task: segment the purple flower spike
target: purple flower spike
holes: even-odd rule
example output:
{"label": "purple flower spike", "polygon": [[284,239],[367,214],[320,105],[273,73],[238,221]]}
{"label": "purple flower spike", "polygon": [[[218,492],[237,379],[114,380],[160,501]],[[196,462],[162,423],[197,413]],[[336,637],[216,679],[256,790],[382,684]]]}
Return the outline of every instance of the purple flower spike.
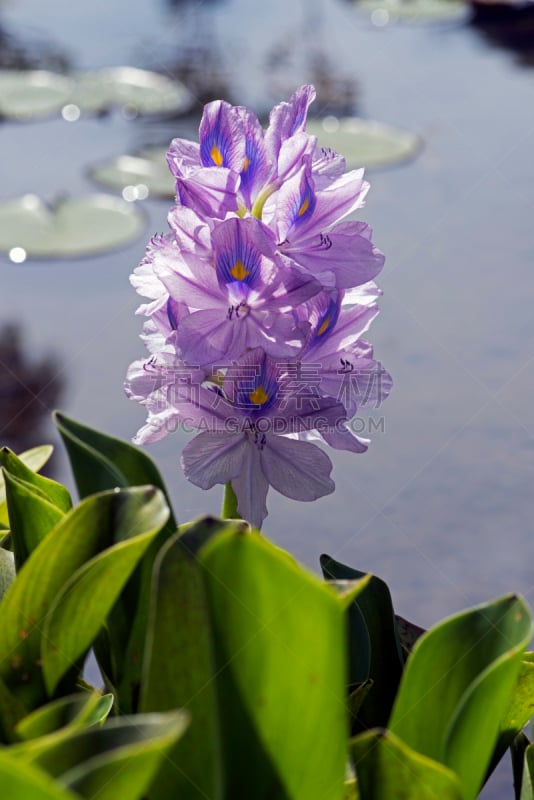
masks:
{"label": "purple flower spike", "polygon": [[354,416],[361,408],[378,407],[391,391],[391,377],[374,357],[372,347],[364,338],[376,314],[380,291],[373,282],[385,259],[372,240],[372,231],[365,222],[347,217],[362,210],[369,187],[361,170],[346,171],[343,157],[306,132],[307,111],[316,94],[313,86],[301,86],[290,99],[273,108],[265,132],[253,111],[217,100],[207,105],[201,118],[198,143],[174,138],[166,159],[176,182],[176,201],[168,214],[169,232],[153,237],[130,282],[146,300],[137,311],[146,317],[141,337],[150,355],[131,364],[126,381],[126,394],[146,408],[147,420],[134,440],[141,445],[158,440],[180,425],[199,432],[183,451],[182,465],[187,478],[202,489],[231,482],[238,499],[238,512],[259,528],[267,513],[266,500],[269,486],[294,499],[310,501],[334,491],[330,459],[310,438],[334,448],[361,454],[369,443],[355,435]]}

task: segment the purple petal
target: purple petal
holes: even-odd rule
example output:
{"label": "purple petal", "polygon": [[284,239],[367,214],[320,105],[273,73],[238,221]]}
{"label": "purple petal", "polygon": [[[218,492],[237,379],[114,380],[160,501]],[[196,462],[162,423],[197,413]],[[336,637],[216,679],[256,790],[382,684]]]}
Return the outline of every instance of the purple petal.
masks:
{"label": "purple petal", "polygon": [[266,434],[266,444],[260,452],[260,459],[263,472],[269,483],[278,491],[285,496],[296,500],[311,501],[330,493],[334,491],[335,485],[330,476],[332,464],[327,455],[316,446],[311,443],[283,437],[272,434]]}
{"label": "purple petal", "polygon": [[251,209],[259,190],[264,186],[271,172],[271,166],[267,160],[265,147],[263,130],[255,114],[243,107],[238,107],[236,110],[243,124],[243,133],[245,140],[245,157],[240,173],[241,181],[239,191],[245,208]]}
{"label": "purple petal", "polygon": [[335,430],[329,431],[320,431],[325,442],[336,449],[357,453],[364,453],[368,448],[369,440],[359,438],[349,429],[344,425],[338,425]]}
{"label": "purple petal", "polygon": [[193,172],[187,177],[177,177],[177,200],[184,205],[199,212],[207,217],[224,218],[228,213],[237,211],[237,191],[240,179],[238,174],[226,168],[204,167]]}
{"label": "purple petal", "polygon": [[238,503],[238,512],[242,518],[248,521],[253,527],[260,528],[267,514],[266,500],[269,484],[262,470],[259,450],[253,443],[249,442],[243,459],[241,472],[232,482],[232,486],[237,497]]}
{"label": "purple petal", "polygon": [[200,149],[198,144],[184,139],[177,138],[172,140],[167,155],[167,163],[172,174],[177,178],[189,174],[191,170],[200,167]]}
{"label": "purple petal", "polygon": [[295,134],[305,130],[306,120],[308,107],[315,98],[315,90],[313,86],[306,85],[301,87],[293,94],[288,103],[284,102],[274,107],[271,112],[269,126],[266,132],[265,139],[269,157],[272,161],[276,162],[280,149],[281,143]]}
{"label": "purple petal", "polygon": [[308,228],[307,224],[312,217],[316,204],[316,198],[310,178],[309,168],[305,166],[294,176],[283,184],[277,196],[276,207],[276,225],[278,241],[283,244],[287,239],[298,238],[298,233],[293,233],[303,227]]}
{"label": "purple petal", "polygon": [[243,167],[245,156],[245,151],[243,123],[235,109],[229,104],[223,101],[212,101],[205,106],[199,130],[200,150],[200,161],[204,167],[221,167],[230,169],[235,173],[239,174]]}
{"label": "purple petal", "polygon": [[203,489],[210,489],[216,484],[225,484],[229,481],[235,479],[242,471],[249,447],[245,436],[241,433],[215,432],[206,431],[197,435],[187,444],[182,453],[181,462],[186,478],[196,485]]}
{"label": "purple petal", "polygon": [[369,282],[379,273],[383,266],[385,259],[381,251],[365,236],[359,234],[359,223],[343,223],[343,229],[340,233],[337,226],[327,234],[319,233],[308,239],[301,238],[298,242],[282,245],[282,252],[302,267],[314,274],[320,279],[325,276],[324,284],[329,285],[328,276],[333,275],[336,288],[341,289],[351,288]]}
{"label": "purple petal", "polygon": [[274,256],[274,241],[270,232],[260,221],[253,217],[249,217],[244,219],[236,218],[229,219],[216,226],[212,234],[212,240],[215,252],[215,257],[217,276],[220,284],[242,283],[252,289],[259,287],[262,281],[261,271],[262,267],[262,256]]}

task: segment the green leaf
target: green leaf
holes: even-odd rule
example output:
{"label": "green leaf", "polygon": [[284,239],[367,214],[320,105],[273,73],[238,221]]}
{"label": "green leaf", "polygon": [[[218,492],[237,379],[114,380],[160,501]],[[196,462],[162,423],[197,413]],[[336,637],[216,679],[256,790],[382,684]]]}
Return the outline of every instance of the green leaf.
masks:
{"label": "green leaf", "polygon": [[356,769],[359,794],[361,800],[438,800],[462,800],[461,788],[456,776],[451,770],[411,749],[388,730],[374,729],[358,736],[351,741],[351,755]]}
{"label": "green leaf", "polygon": [[0,250],[8,253],[17,247],[21,252],[22,261],[27,257],[47,259],[67,258],[71,259],[105,252],[128,244],[143,232],[146,222],[145,217],[137,205],[107,194],[94,194],[77,197],[62,197],[52,204],[46,204],[38,195],[29,194],[24,196],[0,202]]}
{"label": "green leaf", "polygon": [[[125,442],[82,425],[60,413],[55,411],[54,419],[59,432],[67,449],[79,494],[83,498],[96,492],[117,487],[152,485],[160,489],[165,496],[170,510],[171,504],[163,480],[154,462],[141,450]],[[171,534],[177,527],[172,511],[165,529]]]}
{"label": "green leaf", "polygon": [[500,724],[499,735],[488,772],[490,774],[496,766],[516,737],[529,721],[534,714],[534,653],[525,653],[521,662],[519,676],[510,703]]}
{"label": "green leaf", "polygon": [[522,653],[531,636],[532,624],[529,610],[521,599],[510,595],[451,617],[424,634],[417,642],[407,663],[390,721],[390,729],[413,749],[450,767],[459,775],[465,800],[473,800],[481,786],[498,736],[500,722],[504,716],[518,678]]}
{"label": "green leaf", "polygon": [[530,745],[525,749],[523,774],[521,788],[520,800],[534,800],[534,745]]}
{"label": "green leaf", "polygon": [[[354,601],[349,614],[349,652],[352,656],[350,673],[351,687],[369,679],[373,680],[373,685],[358,714],[358,729],[387,724],[403,668],[403,662],[390,593],[385,582],[373,575],[368,578],[368,584]],[[322,555],[321,560],[321,567],[326,578],[362,580],[367,574],[336,561],[328,555]],[[364,675],[363,658],[368,658],[368,671]]]}
{"label": "green leaf", "polygon": [[27,709],[13,693],[8,688],[0,677],[0,740],[6,744],[16,739],[15,730],[19,722],[27,713]]}
{"label": "green leaf", "polygon": [[16,735],[24,740],[34,739],[46,735],[62,728],[67,728],[72,731],[103,723],[107,718],[113,704],[113,694],[102,695],[98,692],[88,694],[84,692],[79,692],[75,694],[60,698],[37,709],[20,721],[16,728]]}
{"label": "green leaf", "polygon": [[15,579],[16,575],[15,565],[13,553],[0,547],[0,601]]}
{"label": "green leaf", "polygon": [[[521,793],[523,780],[523,776],[525,764],[525,753],[530,744],[529,738],[522,732],[514,738],[510,747],[510,751],[512,766],[514,793],[515,800],[521,800]],[[526,788],[526,797],[522,800],[534,800],[531,787],[529,796]]]}
{"label": "green leaf", "polygon": [[65,513],[72,508],[72,503],[70,495],[67,489],[61,484],[37,473],[32,467],[26,464],[24,460],[20,458],[7,448],[2,448],[0,451],[0,462],[4,468],[11,476],[19,479],[32,487],[41,494],[41,496],[47,500],[61,511]]}
{"label": "green leaf", "polygon": [[232,523],[206,518],[188,527],[184,533],[174,537],[162,548],[155,565],[148,640],[146,644],[140,710],[144,712],[184,707],[191,713],[191,725],[169,754],[169,760],[163,765],[153,789],[153,798],[178,796],[183,800],[221,797],[221,756],[215,684],[216,673],[213,654],[211,618],[206,593],[203,570],[195,555],[204,543],[221,532],[246,528],[246,524]]}
{"label": "green leaf", "polygon": [[[46,464],[53,452],[53,446],[49,445],[43,445],[27,450],[17,456],[31,471],[38,472]],[[2,474],[0,470],[0,526],[9,528],[9,519],[8,515],[4,481]]]}
{"label": "green leaf", "polygon": [[76,795],[59,785],[40,769],[23,764],[11,757],[9,751],[0,751],[0,785],[2,789],[2,796],[8,800],[77,800]]}
{"label": "green leaf", "polygon": [[[104,623],[127,581],[153,539],[165,524],[168,518],[169,511],[163,495],[159,490],[151,488],[143,492],[129,493],[130,503],[123,508],[122,530],[127,539],[108,548],[80,567],[64,585],[53,602],[44,624],[41,652],[46,686],[50,694],[54,691],[59,681],[72,664],[87,651]],[[132,502],[134,496],[138,502]]]}
{"label": "green leaf", "polygon": [[425,633],[425,629],[407,620],[400,616],[395,614],[394,616],[400,644],[405,661],[410,654],[417,640]]}
{"label": "green leaf", "polygon": [[176,711],[165,713],[113,718],[100,727],[93,727],[74,733],[64,730],[12,747],[10,751],[26,764],[37,766],[56,778],[58,782],[85,798],[103,800],[138,800],[145,795],[169,749],[182,734],[188,724],[188,716],[185,712]]}
{"label": "green leaf", "polygon": [[52,529],[64,516],[64,512],[44,497],[42,493],[30,484],[12,476],[9,472],[5,471],[5,480],[7,499],[7,503],[11,527],[11,538],[16,568],[18,572],[29,556]]}
{"label": "green leaf", "polygon": [[[44,624],[57,598],[73,575],[97,554],[118,543],[125,542],[154,530],[166,520],[167,509],[163,496],[150,486],[124,490],[115,490],[88,498],[63,518],[41,543],[27,561],[3,599],[0,608],[3,623],[0,627],[0,674],[10,689],[32,706],[41,702],[46,696],[42,672],[41,648]],[[88,624],[94,625],[95,613],[88,606],[84,611],[82,629]],[[69,625],[68,629],[77,642],[84,631],[76,631]]]}
{"label": "green leaf", "polygon": [[204,566],[214,633],[218,694],[227,798],[250,796],[252,786],[255,800],[320,797],[324,800],[338,800],[343,795],[347,725],[345,693],[345,639],[343,605],[331,588],[294,564],[274,546],[257,535],[244,533],[228,533],[210,540],[200,553],[200,561]]}

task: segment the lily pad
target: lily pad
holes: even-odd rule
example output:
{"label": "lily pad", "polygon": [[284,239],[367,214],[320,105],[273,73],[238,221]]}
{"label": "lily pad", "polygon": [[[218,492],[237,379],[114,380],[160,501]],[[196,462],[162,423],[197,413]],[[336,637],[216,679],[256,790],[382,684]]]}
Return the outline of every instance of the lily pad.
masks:
{"label": "lily pad", "polygon": [[155,72],[125,66],[81,73],[70,77],[43,70],[0,70],[0,117],[25,121],[62,112],[65,119],[72,121],[78,119],[81,113],[97,114],[106,112],[115,106],[122,108],[125,116],[133,118],[140,115],[167,114],[180,114],[189,111],[194,103],[194,98],[182,83]]}
{"label": "lily pad", "polygon": [[358,0],[357,7],[365,11],[371,15],[371,20],[376,26],[381,27],[397,20],[401,20],[414,23],[443,22],[454,22],[463,20],[470,15],[469,4],[462,0]]}
{"label": "lily pad", "polygon": [[108,188],[118,189],[139,199],[151,195],[169,199],[173,199],[176,191],[175,182],[168,168],[165,157],[167,148],[161,147],[152,147],[143,149],[134,155],[121,155],[115,158],[92,167],[89,173],[91,178],[98,183]]}
{"label": "lily pad", "polygon": [[400,163],[415,157],[422,147],[422,139],[415,134],[378,122],[352,117],[343,118],[327,117],[322,120],[309,120],[307,124],[307,132],[318,137],[319,145],[331,147],[345,157],[348,168],[361,167],[385,167]]}
{"label": "lily pad", "polygon": [[125,109],[130,116],[170,113],[184,113],[192,107],[194,99],[184,85],[161,74],[131,67],[118,67],[77,74],[75,87],[69,102],[76,106],[83,112],[99,113],[107,110],[112,106],[117,105]]}
{"label": "lily pad", "polygon": [[39,258],[69,258],[86,256],[104,252],[126,245],[143,232],[145,225],[145,216],[136,206],[121,199],[103,194],[96,194],[87,196],[62,198],[51,207],[34,194],[0,203],[0,251],[8,252],[12,261],[20,263],[28,257]]}
{"label": "lily pad", "polygon": [[74,87],[72,80],[62,75],[42,70],[0,70],[0,116],[6,118],[26,120],[47,116],[56,112],[68,102]]}

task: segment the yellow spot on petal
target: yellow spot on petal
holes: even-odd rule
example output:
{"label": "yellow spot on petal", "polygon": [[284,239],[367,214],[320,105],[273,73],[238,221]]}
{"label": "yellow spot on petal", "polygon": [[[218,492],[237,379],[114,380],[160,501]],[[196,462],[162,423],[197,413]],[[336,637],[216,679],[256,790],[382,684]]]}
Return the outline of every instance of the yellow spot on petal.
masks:
{"label": "yellow spot on petal", "polygon": [[331,317],[327,316],[321,325],[317,332],[317,336],[321,336],[322,335],[327,331],[330,324],[330,318]]}
{"label": "yellow spot on petal", "polygon": [[309,207],[309,199],[307,196],[302,203],[298,211],[298,217],[300,217],[306,212]]}
{"label": "yellow spot on petal", "polygon": [[250,270],[246,270],[245,266],[241,260],[237,260],[234,265],[230,270],[230,274],[237,280],[242,281],[250,274]]}
{"label": "yellow spot on petal", "polygon": [[263,405],[267,401],[269,397],[264,388],[260,384],[254,391],[249,394],[249,400],[254,404],[259,405]]}
{"label": "yellow spot on petal", "polygon": [[223,157],[217,145],[215,143],[210,151],[210,155],[212,160],[216,166],[221,166],[223,163]]}
{"label": "yellow spot on petal", "polygon": [[248,169],[250,165],[250,161],[248,157],[245,156],[243,164],[242,172],[246,172]]}

